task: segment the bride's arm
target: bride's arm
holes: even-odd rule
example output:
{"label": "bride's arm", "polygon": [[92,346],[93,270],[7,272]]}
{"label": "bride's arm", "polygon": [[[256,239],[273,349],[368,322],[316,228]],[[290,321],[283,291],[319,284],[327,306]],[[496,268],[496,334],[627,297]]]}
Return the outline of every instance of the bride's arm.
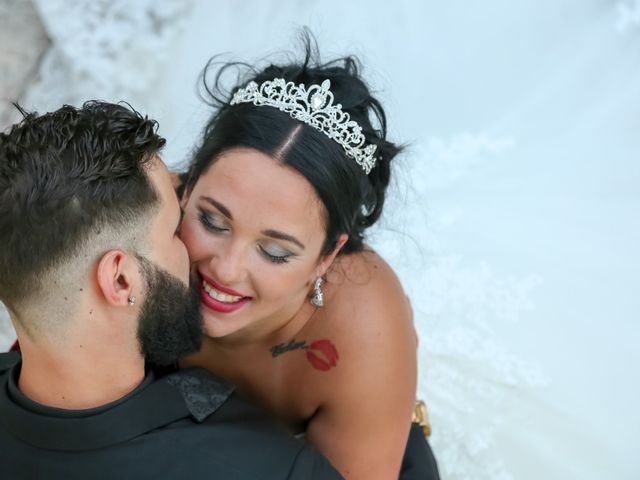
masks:
{"label": "bride's arm", "polygon": [[354,283],[339,286],[331,307],[332,325],[340,325],[338,335],[340,355],[339,368],[332,370],[332,378],[327,377],[321,389],[323,400],[307,429],[307,439],[319,449],[347,479],[397,479],[407,439],[415,400],[416,382],[416,343],[410,306],[395,275],[382,259],[374,254],[365,254],[374,258],[368,266],[373,268],[371,278],[363,284]]}

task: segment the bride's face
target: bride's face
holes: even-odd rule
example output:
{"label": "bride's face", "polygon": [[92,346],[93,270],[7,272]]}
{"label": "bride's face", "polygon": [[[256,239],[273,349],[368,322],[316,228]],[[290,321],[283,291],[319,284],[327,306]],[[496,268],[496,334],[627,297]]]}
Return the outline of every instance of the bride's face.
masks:
{"label": "bride's face", "polygon": [[333,256],[319,257],[325,237],[322,206],[309,182],[296,171],[253,149],[235,149],[224,153],[198,180],[188,197],[183,200],[185,213],[180,235],[189,252],[195,284],[199,285],[205,332],[209,337],[258,338],[278,329],[295,315],[307,299],[314,279],[325,270]]}

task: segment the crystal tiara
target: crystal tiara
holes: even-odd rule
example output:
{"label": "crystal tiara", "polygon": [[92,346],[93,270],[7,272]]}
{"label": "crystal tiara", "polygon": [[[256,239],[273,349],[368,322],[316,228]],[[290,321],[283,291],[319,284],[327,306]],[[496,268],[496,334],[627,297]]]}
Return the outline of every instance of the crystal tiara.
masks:
{"label": "crystal tiara", "polygon": [[376,145],[371,144],[365,145],[365,137],[359,124],[350,119],[350,115],[342,110],[341,104],[333,104],[334,97],[330,89],[330,80],[324,80],[321,85],[311,85],[308,89],[302,84],[296,85],[281,78],[276,78],[258,85],[254,80],[236,91],[231,101],[231,105],[243,103],[252,103],[258,106],[271,106],[289,114],[293,118],[303,122],[322,132],[342,146],[347,155],[355,160],[364,170],[368,174],[375,165],[376,161],[375,155]]}

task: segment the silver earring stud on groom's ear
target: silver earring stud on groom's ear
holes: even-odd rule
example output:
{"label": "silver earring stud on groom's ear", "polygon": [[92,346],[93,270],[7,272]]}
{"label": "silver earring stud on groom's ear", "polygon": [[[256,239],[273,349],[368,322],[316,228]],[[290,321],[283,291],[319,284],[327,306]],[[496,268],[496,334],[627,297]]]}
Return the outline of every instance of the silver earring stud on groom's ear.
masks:
{"label": "silver earring stud on groom's ear", "polygon": [[314,284],[314,294],[310,301],[314,306],[319,307],[323,307],[324,304],[323,299],[323,293],[321,288],[323,281],[322,277],[317,277]]}
{"label": "silver earring stud on groom's ear", "polygon": [[135,296],[132,296],[128,297],[128,304],[131,306],[135,305],[136,299],[136,297]]}

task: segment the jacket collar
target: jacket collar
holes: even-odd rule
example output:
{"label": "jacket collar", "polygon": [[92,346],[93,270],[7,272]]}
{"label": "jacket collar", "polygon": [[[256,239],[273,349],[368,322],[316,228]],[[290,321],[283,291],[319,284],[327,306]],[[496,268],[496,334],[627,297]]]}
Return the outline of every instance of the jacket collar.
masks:
{"label": "jacket collar", "polygon": [[[21,365],[19,361],[13,367],[0,375],[0,426],[13,436],[35,447],[59,451],[77,451],[100,448],[127,441],[180,419],[189,417],[198,422],[203,421],[225,402],[233,390],[231,385],[219,380],[202,369],[188,369],[157,379],[151,371],[141,386],[121,400],[97,409],[81,411],[68,411],[62,416],[59,409],[38,405],[38,409],[26,408],[29,401],[17,390],[16,380]],[[0,366],[3,361],[4,353],[0,358]]]}

